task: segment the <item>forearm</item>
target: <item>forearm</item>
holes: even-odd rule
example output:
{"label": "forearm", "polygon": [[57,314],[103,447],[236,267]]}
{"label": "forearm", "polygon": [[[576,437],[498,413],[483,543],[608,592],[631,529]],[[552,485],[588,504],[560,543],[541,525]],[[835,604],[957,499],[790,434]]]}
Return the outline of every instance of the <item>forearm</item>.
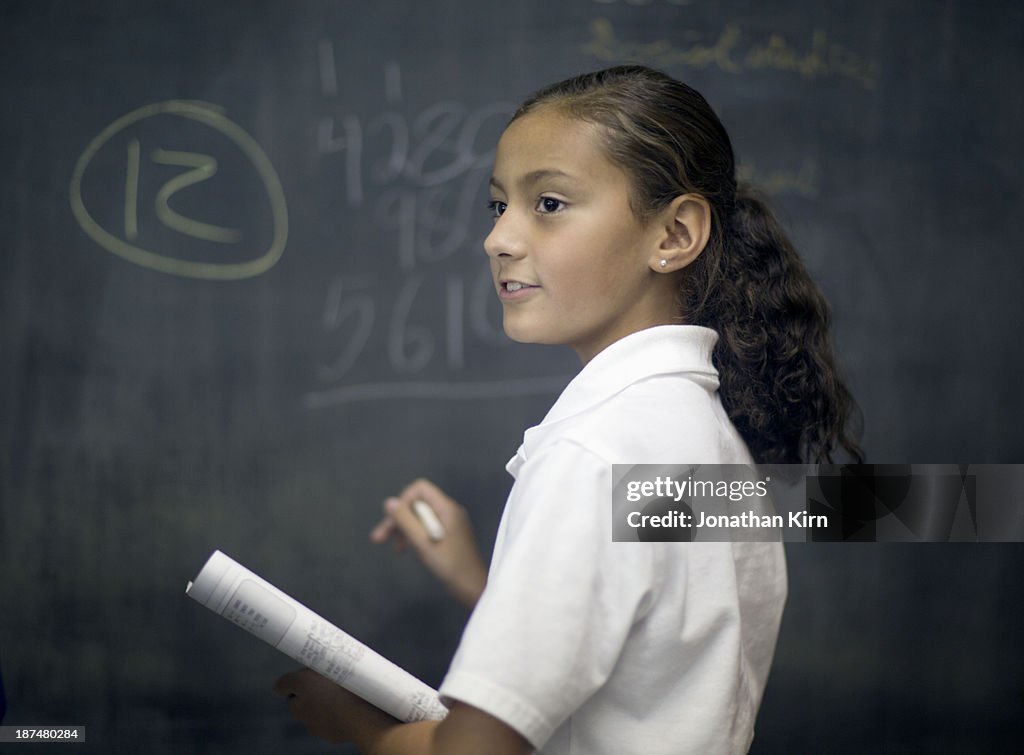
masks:
{"label": "forearm", "polygon": [[526,740],[502,722],[474,708],[456,703],[446,720],[403,724],[377,710],[372,716],[360,716],[351,738],[363,755],[479,755],[484,752],[493,755],[525,755],[533,750]]}
{"label": "forearm", "polygon": [[483,752],[493,755],[524,755],[532,750],[522,736],[498,719],[471,706],[455,702],[445,720],[403,723],[350,692],[306,667],[282,676],[275,682],[274,692],[287,700],[290,712],[313,735],[332,743],[354,742],[363,755],[478,755]]}
{"label": "forearm", "polygon": [[359,731],[355,733],[353,740],[362,755],[434,755],[434,734],[439,722],[433,721],[423,721],[411,723],[401,723],[382,713],[378,716],[360,723]]}

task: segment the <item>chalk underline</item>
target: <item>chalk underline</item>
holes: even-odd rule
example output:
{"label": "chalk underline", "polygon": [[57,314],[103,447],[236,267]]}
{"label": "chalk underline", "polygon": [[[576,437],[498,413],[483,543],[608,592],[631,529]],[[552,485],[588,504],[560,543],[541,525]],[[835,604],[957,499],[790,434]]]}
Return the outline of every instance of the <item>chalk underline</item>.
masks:
{"label": "chalk underline", "polygon": [[532,378],[473,382],[392,382],[355,384],[307,393],[302,401],[306,409],[319,409],[338,404],[388,399],[435,399],[456,400],[479,399],[535,395],[560,392],[571,379],[573,375],[562,375]]}

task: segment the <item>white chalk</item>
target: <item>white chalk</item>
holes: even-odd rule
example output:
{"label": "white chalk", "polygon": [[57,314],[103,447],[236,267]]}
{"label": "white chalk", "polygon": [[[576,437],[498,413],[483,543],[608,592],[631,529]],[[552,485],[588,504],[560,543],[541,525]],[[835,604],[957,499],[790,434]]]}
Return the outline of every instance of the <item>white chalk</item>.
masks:
{"label": "white chalk", "polygon": [[412,504],[412,508],[427,532],[431,540],[435,542],[439,541],[443,538],[445,531],[442,523],[435,512],[429,504],[422,500],[415,500]]}

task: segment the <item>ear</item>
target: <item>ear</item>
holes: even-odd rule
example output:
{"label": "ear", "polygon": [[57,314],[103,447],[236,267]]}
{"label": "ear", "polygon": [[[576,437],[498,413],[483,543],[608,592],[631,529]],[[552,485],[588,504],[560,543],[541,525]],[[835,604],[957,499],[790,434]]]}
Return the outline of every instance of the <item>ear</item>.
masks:
{"label": "ear", "polygon": [[[711,228],[711,210],[709,202],[702,196],[697,194],[686,194],[676,198],[651,221],[656,224],[658,244],[649,263],[650,269],[660,273],[671,273],[682,269],[694,261],[705,248],[709,240]],[[666,265],[660,264],[663,259]]]}

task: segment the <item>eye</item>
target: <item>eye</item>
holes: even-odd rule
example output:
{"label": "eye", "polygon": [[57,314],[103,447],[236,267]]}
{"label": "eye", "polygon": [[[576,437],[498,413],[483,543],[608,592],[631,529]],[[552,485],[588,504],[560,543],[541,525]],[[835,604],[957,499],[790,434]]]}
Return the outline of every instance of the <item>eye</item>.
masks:
{"label": "eye", "polygon": [[566,207],[566,203],[561,200],[551,197],[543,196],[539,198],[535,209],[542,214],[551,214],[560,211]]}
{"label": "eye", "polygon": [[504,213],[507,207],[507,203],[497,200],[491,200],[486,204],[491,214],[492,218],[496,219]]}

